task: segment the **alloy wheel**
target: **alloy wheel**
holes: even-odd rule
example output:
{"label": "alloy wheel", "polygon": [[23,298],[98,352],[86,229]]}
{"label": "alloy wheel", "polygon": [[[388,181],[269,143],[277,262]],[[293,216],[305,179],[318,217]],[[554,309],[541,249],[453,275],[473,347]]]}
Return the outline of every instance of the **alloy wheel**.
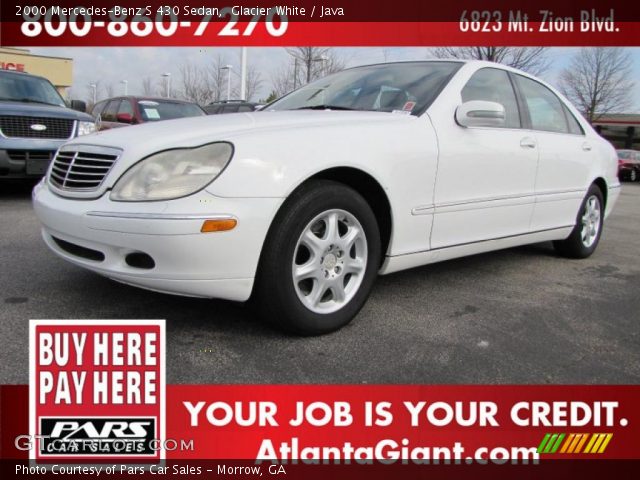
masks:
{"label": "alloy wheel", "polygon": [[584,211],[582,217],[582,222],[581,239],[584,246],[588,248],[594,244],[598,237],[600,231],[601,215],[601,209],[600,202],[597,196],[592,195],[586,200]]}
{"label": "alloy wheel", "polygon": [[362,226],[355,216],[345,210],[333,209],[321,213],[308,223],[297,241],[292,262],[292,277],[295,290],[300,300],[306,308],[314,312],[323,314],[335,312],[350,302],[357,292],[365,275],[368,253],[366,236]]}

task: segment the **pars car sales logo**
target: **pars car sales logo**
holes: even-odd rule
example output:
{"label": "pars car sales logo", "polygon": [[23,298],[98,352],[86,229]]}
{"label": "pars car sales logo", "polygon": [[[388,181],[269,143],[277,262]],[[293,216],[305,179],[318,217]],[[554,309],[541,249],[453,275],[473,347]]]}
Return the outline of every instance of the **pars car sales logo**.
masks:
{"label": "pars car sales logo", "polygon": [[31,320],[30,328],[30,436],[36,440],[30,454],[30,459],[43,461],[68,459],[97,460],[103,459],[144,460],[164,460],[163,443],[165,439],[165,320]]}

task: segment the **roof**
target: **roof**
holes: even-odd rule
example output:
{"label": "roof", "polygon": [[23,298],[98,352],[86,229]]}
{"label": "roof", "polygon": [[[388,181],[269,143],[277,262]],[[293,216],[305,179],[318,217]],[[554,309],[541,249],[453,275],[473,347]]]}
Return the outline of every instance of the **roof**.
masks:
{"label": "roof", "polygon": [[608,124],[613,125],[640,125],[640,113],[620,113],[618,114],[606,114],[594,121],[594,125],[604,125]]}
{"label": "roof", "polygon": [[247,104],[256,105],[260,102],[256,102],[244,100],[235,99],[231,99],[229,100],[220,100],[212,102],[206,105],[207,106],[217,105],[228,104]]}
{"label": "roof", "polygon": [[99,100],[99,102],[103,102],[118,99],[128,99],[138,101],[148,101],[170,103],[174,103],[191,104],[198,105],[194,102],[172,98],[152,96],[121,95],[117,96],[111,97],[104,99]]}
{"label": "roof", "polygon": [[12,70],[0,69],[0,74],[4,74],[20,76],[25,76],[39,78],[45,80],[49,82],[50,81],[46,78],[40,75],[33,74],[28,72]]}

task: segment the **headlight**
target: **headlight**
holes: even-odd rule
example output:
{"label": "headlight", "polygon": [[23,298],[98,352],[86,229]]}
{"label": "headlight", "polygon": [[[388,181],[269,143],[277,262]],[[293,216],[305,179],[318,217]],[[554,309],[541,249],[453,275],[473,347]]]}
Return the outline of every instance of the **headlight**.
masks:
{"label": "headlight", "polygon": [[112,191],[110,198],[115,201],[145,201],[173,199],[189,195],[202,189],[216,178],[222,171],[231,159],[234,150],[230,143],[218,142],[195,148],[176,149],[157,153],[139,162],[129,169],[118,181]]}
{"label": "headlight", "polygon": [[94,122],[80,121],[78,127],[78,136],[90,134],[95,132],[96,131],[96,127]]}

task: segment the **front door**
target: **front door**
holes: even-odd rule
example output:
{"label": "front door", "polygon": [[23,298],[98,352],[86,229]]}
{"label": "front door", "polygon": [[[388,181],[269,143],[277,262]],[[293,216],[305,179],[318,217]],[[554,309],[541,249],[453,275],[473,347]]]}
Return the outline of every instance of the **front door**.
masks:
{"label": "front door", "polygon": [[[508,73],[503,70],[492,68],[482,68],[474,73],[461,91],[461,101],[481,100],[499,103],[505,107],[506,118],[504,127],[464,127],[448,122],[438,129],[438,118],[433,121],[438,135],[439,157],[434,199],[435,214],[431,240],[431,249],[465,244],[528,233],[534,206],[534,189],[538,157],[538,147],[535,136],[521,128],[522,122],[514,87]],[[456,105],[452,105],[450,114],[453,119]]]}

